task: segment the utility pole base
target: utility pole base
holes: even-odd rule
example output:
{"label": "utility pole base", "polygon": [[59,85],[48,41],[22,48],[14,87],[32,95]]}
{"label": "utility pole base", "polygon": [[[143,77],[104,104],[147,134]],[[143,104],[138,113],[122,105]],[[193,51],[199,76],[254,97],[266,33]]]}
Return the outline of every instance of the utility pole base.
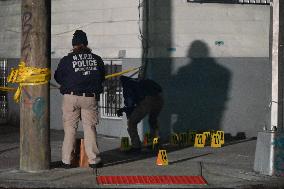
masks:
{"label": "utility pole base", "polygon": [[261,174],[273,176],[280,176],[284,177],[284,132],[270,131],[263,131],[258,133],[256,148],[254,166],[254,171],[258,172]]}

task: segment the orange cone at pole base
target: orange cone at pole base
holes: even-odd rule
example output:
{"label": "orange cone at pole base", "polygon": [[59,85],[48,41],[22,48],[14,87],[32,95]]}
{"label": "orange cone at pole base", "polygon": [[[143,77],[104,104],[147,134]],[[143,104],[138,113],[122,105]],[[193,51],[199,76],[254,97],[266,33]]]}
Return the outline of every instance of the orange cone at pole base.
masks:
{"label": "orange cone at pole base", "polygon": [[88,167],[88,159],[87,155],[85,151],[84,140],[83,138],[77,138],[75,144],[74,149],[71,156],[72,156],[71,165],[73,167],[80,167],[84,168]]}
{"label": "orange cone at pole base", "polygon": [[80,142],[81,142],[80,145],[80,156],[79,167],[81,167],[85,168],[89,166],[88,159],[85,149],[84,143],[84,139],[81,139]]}

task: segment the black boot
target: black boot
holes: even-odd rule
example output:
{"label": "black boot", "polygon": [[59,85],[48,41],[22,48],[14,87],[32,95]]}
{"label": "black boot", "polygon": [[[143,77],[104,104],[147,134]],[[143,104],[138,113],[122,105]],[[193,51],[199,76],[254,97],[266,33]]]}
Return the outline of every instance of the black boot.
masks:
{"label": "black boot", "polygon": [[62,162],[61,163],[61,167],[65,169],[70,169],[71,168],[71,164],[66,164]]}
{"label": "black boot", "polygon": [[93,164],[89,164],[89,167],[95,169],[95,168],[99,168],[103,167],[103,163],[101,160],[99,163]]}

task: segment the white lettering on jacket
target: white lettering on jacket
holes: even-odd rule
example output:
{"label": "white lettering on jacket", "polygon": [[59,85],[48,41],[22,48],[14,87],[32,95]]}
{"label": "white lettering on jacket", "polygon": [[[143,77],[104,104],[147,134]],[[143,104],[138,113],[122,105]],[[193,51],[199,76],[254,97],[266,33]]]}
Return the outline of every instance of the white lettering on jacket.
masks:
{"label": "white lettering on jacket", "polygon": [[82,72],[82,75],[89,75],[91,70],[92,71],[97,70],[97,62],[95,58],[93,58],[92,54],[78,54],[73,56],[72,67],[73,65],[74,72]]}

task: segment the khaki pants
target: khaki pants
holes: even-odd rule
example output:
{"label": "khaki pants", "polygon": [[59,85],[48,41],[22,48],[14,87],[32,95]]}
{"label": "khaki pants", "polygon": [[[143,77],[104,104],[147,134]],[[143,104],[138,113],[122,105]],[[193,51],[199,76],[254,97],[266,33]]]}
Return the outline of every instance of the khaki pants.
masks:
{"label": "khaki pants", "polygon": [[150,135],[152,135],[152,137],[157,137],[158,133],[157,133],[159,128],[158,123],[158,117],[160,112],[161,112],[163,105],[163,99],[161,95],[158,95],[154,96],[146,96],[139,104],[134,110],[131,114],[128,120],[128,132],[131,139],[131,141],[133,148],[140,148],[141,146],[141,142],[138,133],[137,129],[137,125],[147,114],[149,115]]}
{"label": "khaki pants", "polygon": [[100,162],[101,160],[99,156],[99,152],[96,139],[96,126],[98,122],[98,117],[97,102],[95,97],[88,97],[65,94],[63,97],[63,102],[62,106],[63,116],[64,138],[62,149],[62,162],[66,164],[71,164],[71,155],[74,148],[75,142],[75,138],[79,120],[81,119],[83,127],[84,135],[84,141],[85,149],[88,159],[89,164],[94,164]]}

